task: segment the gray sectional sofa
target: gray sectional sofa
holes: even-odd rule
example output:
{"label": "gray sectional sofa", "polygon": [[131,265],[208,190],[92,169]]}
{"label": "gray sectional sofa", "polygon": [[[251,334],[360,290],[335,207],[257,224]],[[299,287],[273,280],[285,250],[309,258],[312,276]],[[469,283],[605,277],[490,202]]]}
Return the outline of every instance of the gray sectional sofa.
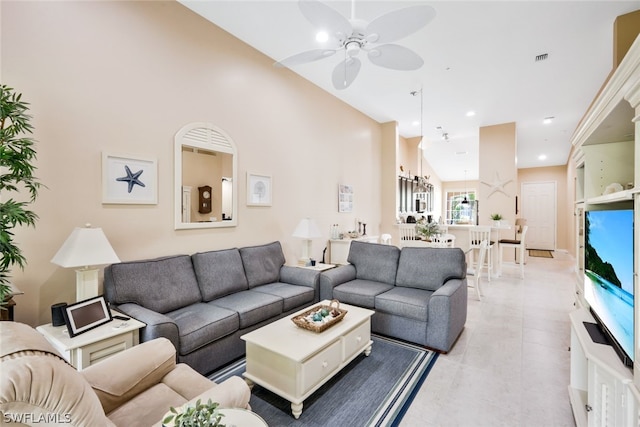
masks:
{"label": "gray sectional sofa", "polygon": [[458,248],[407,247],[400,249],[394,246],[354,241],[350,245],[347,265],[323,272],[320,277],[320,299],[336,299],[342,302],[375,310],[372,320],[372,331],[385,335],[420,344],[432,349],[445,353],[449,351],[464,328],[467,316],[467,287],[465,254]]}
{"label": "gray sectional sofa", "polygon": [[279,241],[265,245],[206,252],[192,255],[179,255],[147,260],[117,263],[104,268],[104,293],[112,307],[145,323],[140,335],[141,343],[159,337],[167,338],[176,346],[178,362],[186,363],[202,374],[206,374],[245,354],[245,343],[240,339],[241,335],[319,301],[319,273],[312,270],[286,266],[283,252]]}

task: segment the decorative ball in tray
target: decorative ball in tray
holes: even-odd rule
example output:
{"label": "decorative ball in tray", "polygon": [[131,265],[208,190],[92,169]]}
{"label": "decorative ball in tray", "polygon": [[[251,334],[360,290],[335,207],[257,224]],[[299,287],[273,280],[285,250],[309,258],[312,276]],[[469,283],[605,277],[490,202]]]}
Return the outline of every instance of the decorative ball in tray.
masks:
{"label": "decorative ball in tray", "polygon": [[297,316],[293,317],[292,320],[297,326],[314,332],[321,332],[332,326],[341,320],[346,314],[348,310],[340,309],[338,300],[332,300],[329,305],[320,304],[314,307]]}

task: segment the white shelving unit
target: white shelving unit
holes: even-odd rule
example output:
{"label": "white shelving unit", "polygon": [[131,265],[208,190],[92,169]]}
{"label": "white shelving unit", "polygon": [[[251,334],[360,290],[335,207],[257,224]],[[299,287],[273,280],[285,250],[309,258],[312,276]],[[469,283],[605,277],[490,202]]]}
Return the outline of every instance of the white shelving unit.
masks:
{"label": "white shelving unit", "polygon": [[589,335],[583,322],[594,323],[596,322],[586,310],[580,309],[570,314],[571,324],[571,350],[572,348],[569,394],[577,426],[637,426],[637,401],[632,396],[638,392],[633,385],[633,378],[632,371],[623,365],[611,346],[594,343]]}
{"label": "white shelving unit", "polygon": [[[591,105],[572,137],[574,152],[572,158],[575,174],[576,294],[576,311],[571,314],[571,374],[569,394],[575,420],[577,426],[640,426],[640,365],[637,360],[633,369],[624,366],[612,347],[594,343],[582,322],[594,322],[584,297],[584,220],[585,211],[612,208],[634,208],[634,258],[635,354],[640,356],[640,291],[638,280],[640,265],[640,38],[638,37],[616,69],[611,75]],[[618,182],[625,190],[604,195],[608,185]]]}

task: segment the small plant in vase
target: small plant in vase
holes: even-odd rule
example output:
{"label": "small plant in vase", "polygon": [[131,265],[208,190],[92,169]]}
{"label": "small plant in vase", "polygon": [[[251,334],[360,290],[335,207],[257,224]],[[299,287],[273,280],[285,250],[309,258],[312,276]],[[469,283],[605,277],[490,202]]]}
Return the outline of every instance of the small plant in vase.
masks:
{"label": "small plant in vase", "polygon": [[195,406],[189,405],[183,408],[181,412],[172,406],[170,409],[170,414],[162,420],[162,425],[166,427],[226,427],[220,422],[224,415],[218,411],[218,402],[212,402],[210,398],[207,403],[203,404],[201,400],[197,400]]}
{"label": "small plant in vase", "polygon": [[428,222],[424,219],[416,222],[416,233],[427,240],[430,240],[432,236],[436,235],[440,233],[439,224],[435,222]]}
{"label": "small plant in vase", "polygon": [[503,218],[501,214],[493,214],[492,213],[491,218],[494,222],[495,227],[496,226],[500,226],[501,222],[500,222]]}

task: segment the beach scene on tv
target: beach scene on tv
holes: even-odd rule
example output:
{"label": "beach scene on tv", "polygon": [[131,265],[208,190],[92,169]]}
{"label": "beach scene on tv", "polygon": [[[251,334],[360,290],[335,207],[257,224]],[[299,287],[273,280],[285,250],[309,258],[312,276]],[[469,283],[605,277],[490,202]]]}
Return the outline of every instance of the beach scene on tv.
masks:
{"label": "beach scene on tv", "polygon": [[634,351],[633,272],[633,210],[603,210],[601,211],[587,211],[585,220],[585,298],[596,314],[615,338],[630,358],[634,361]]}

